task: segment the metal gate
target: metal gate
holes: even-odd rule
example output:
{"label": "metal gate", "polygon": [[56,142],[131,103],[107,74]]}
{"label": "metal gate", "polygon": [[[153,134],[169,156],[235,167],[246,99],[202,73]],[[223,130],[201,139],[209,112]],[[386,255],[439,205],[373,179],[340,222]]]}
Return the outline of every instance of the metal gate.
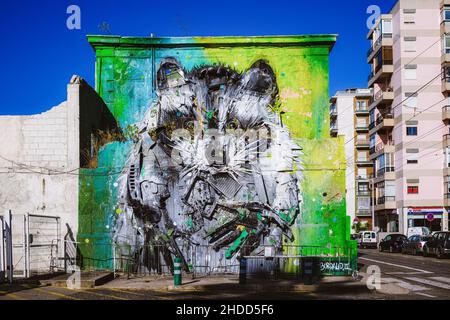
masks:
{"label": "metal gate", "polygon": [[5,231],[5,226],[4,219],[1,215],[0,218],[0,283],[1,283],[5,282],[6,276],[6,269],[7,271],[6,264],[6,258],[5,237],[4,235]]}
{"label": "metal gate", "polygon": [[12,283],[13,278],[12,247],[12,231],[11,226],[12,216],[10,210],[6,216],[0,216],[0,283],[5,282],[7,279],[9,283]]}
{"label": "metal gate", "polygon": [[59,258],[60,250],[60,217],[27,214],[23,215],[15,214],[12,217],[12,264],[13,276],[19,278],[28,278],[37,275],[57,271],[61,268],[61,259]]}

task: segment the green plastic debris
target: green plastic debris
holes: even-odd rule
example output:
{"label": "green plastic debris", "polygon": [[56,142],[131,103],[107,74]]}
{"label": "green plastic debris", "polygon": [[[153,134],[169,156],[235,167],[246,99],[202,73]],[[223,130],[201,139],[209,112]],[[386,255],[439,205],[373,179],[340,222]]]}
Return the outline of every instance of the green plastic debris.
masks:
{"label": "green plastic debris", "polygon": [[237,251],[242,244],[247,238],[249,235],[249,234],[246,229],[244,229],[238,239],[236,239],[232,246],[227,250],[225,255],[226,259],[231,259],[236,251]]}

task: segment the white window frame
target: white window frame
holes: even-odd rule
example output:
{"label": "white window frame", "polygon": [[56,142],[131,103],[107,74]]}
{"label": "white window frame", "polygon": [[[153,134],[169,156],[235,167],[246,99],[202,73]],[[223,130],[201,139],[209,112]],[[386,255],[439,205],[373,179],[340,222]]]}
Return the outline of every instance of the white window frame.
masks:
{"label": "white window frame", "polygon": [[406,92],[404,102],[404,106],[410,108],[417,108],[417,94],[413,94],[407,93]]}
{"label": "white window frame", "polygon": [[405,66],[404,76],[405,80],[417,80],[417,66]]}
{"label": "white window frame", "polygon": [[444,35],[443,39],[443,43],[442,47],[444,52],[442,53],[446,54],[450,54],[450,34],[445,34],[447,35]]}
{"label": "white window frame", "polygon": [[417,41],[416,37],[404,37],[404,52],[416,52],[417,50]]}

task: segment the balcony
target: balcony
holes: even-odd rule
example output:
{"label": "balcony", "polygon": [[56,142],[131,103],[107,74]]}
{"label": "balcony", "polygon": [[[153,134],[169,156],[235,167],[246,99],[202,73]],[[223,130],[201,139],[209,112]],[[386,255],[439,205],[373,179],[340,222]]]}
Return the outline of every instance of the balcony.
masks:
{"label": "balcony", "polygon": [[355,114],[358,116],[368,116],[369,114],[369,109],[366,107],[357,107],[355,110]]}
{"label": "balcony", "polygon": [[[374,177],[373,176],[372,174],[368,174],[360,176],[359,175],[355,177],[356,181],[361,182],[367,182]],[[370,193],[369,194],[370,196]]]}
{"label": "balcony", "polygon": [[450,34],[450,20],[444,20],[441,22],[440,29],[441,35]]}
{"label": "balcony", "polygon": [[395,145],[394,141],[390,140],[385,143],[383,142],[378,143],[375,147],[371,148],[369,152],[370,154],[370,159],[373,160],[377,158],[382,154],[389,153],[394,153],[395,151]]}
{"label": "balcony", "polygon": [[444,206],[446,207],[450,207],[450,194],[448,193],[444,195]]}
{"label": "balcony", "polygon": [[392,210],[396,209],[396,200],[395,196],[382,196],[384,197],[379,197],[376,201],[375,211]]}
{"label": "balcony", "polygon": [[445,148],[450,147],[450,134],[447,134],[443,136],[443,148]]}
{"label": "balcony", "polygon": [[359,158],[357,159],[356,160],[356,165],[360,167],[371,167],[373,166],[373,162],[370,159],[366,158]]}
{"label": "balcony", "polygon": [[368,209],[364,208],[365,209],[361,208],[358,208],[356,212],[356,216],[359,217],[371,217],[372,213],[371,214],[371,210],[369,207]]}
{"label": "balcony", "polygon": [[370,147],[370,141],[368,140],[357,140],[355,144],[356,148],[359,149],[369,149]]}
{"label": "balcony", "polygon": [[374,98],[370,101],[369,111],[373,110],[375,108],[383,109],[384,108],[391,105],[394,99],[394,94],[392,86],[387,88],[382,90],[379,90],[376,94],[375,92]]}
{"label": "balcony", "polygon": [[384,82],[385,81],[392,76],[394,70],[393,61],[392,59],[383,59],[381,64],[373,71],[369,74],[368,81],[368,87],[372,87],[374,83]]}
{"label": "balcony", "polygon": [[382,47],[392,47],[393,45],[393,35],[388,33],[382,34],[384,35],[379,36],[377,40],[372,44],[367,53],[367,62],[370,63]]}
{"label": "balcony", "polygon": [[450,92],[450,66],[446,66],[443,68],[442,81],[442,93],[446,94],[444,93]]}
{"label": "balcony", "polygon": [[446,122],[450,120],[450,105],[449,105],[442,107],[442,119],[445,123]]}
{"label": "balcony", "polygon": [[440,6],[441,10],[444,6],[450,6],[450,0],[441,0],[440,2]]}
{"label": "balcony", "polygon": [[377,133],[385,133],[388,131],[392,130],[395,124],[395,122],[394,117],[392,113],[385,113],[387,114],[377,116],[377,119],[375,123],[371,123],[370,127],[371,127],[370,131],[370,135]]}
{"label": "balcony", "polygon": [[332,125],[334,124],[330,125],[330,135],[333,137],[337,137],[338,133],[338,129],[337,125]]}
{"label": "balcony", "polygon": [[373,183],[378,183],[384,181],[394,181],[396,180],[395,171],[395,167],[393,166],[387,166],[389,167],[382,168],[378,170],[377,169],[376,176],[373,180]]}
{"label": "balcony", "polygon": [[366,123],[357,123],[355,128],[356,132],[361,133],[365,133],[369,132],[369,128]]}
{"label": "balcony", "polygon": [[337,112],[337,108],[336,105],[332,105],[330,108],[330,118],[336,118],[338,114]]}

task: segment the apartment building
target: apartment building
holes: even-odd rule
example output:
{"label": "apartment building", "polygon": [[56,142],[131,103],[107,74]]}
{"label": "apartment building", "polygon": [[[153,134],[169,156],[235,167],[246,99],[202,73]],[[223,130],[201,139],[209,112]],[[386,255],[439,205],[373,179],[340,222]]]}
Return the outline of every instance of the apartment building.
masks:
{"label": "apartment building", "polygon": [[374,176],[371,180],[374,221],[375,229],[387,232],[407,232],[408,227],[426,226],[434,230],[449,230],[448,219],[450,184],[450,141],[449,137],[450,101],[448,97],[450,92],[450,70],[450,38],[446,33],[450,31],[450,0],[399,0],[388,14],[382,14],[368,34],[371,45],[367,55],[372,70],[368,79],[368,87],[373,89],[373,97],[369,105],[370,119],[369,131],[370,141],[370,157],[374,165]]}
{"label": "apartment building", "polygon": [[370,183],[370,179],[373,174],[373,165],[369,157],[369,104],[372,97],[372,89],[348,89],[344,91],[338,91],[330,100],[330,134],[334,137],[341,135],[345,136],[345,151],[347,163],[346,174],[346,192],[347,214],[351,217],[351,221],[360,222],[362,226],[369,228],[372,226]]}

